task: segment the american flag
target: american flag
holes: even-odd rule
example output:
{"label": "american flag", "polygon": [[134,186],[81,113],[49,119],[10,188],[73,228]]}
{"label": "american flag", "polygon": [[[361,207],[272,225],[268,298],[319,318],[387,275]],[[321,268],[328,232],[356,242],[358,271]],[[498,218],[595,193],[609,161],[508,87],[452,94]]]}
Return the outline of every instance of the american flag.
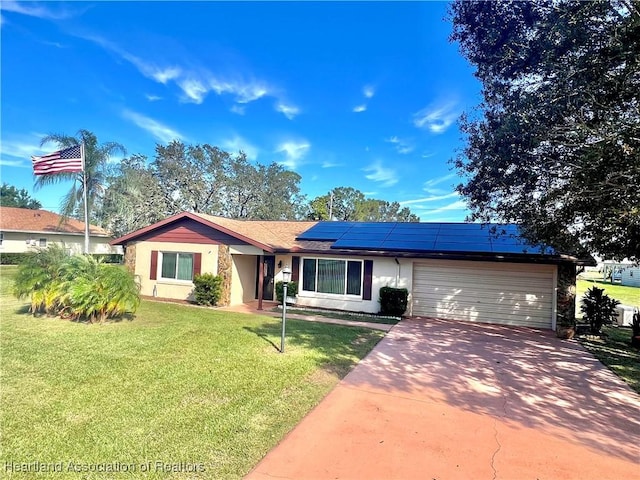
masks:
{"label": "american flag", "polygon": [[62,173],[82,172],[84,164],[84,145],[81,144],[54,152],[43,156],[32,156],[32,160],[34,175],[42,175]]}

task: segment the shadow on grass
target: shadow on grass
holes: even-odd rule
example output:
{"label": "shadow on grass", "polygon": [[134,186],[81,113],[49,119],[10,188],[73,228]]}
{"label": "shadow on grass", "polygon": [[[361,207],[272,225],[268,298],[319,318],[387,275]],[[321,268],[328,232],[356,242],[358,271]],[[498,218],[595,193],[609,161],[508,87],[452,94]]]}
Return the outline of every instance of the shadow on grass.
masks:
{"label": "shadow on grass", "polygon": [[273,347],[276,351],[280,351],[280,347],[273,342],[273,341],[269,339],[267,334],[263,332],[257,331],[259,329],[247,327],[243,327],[243,329],[250,332],[255,334],[260,338]]}
{"label": "shadow on grass", "polygon": [[[285,356],[289,349],[305,349],[315,351],[318,355],[318,365],[326,371],[342,378],[374,347],[383,336],[382,332],[363,328],[341,326],[293,320],[287,320],[287,326],[285,338]],[[279,341],[271,340],[275,337],[279,339],[281,335],[281,323],[267,323],[254,327],[242,327],[247,331],[254,334],[273,347],[276,351],[280,351]]]}
{"label": "shadow on grass", "polygon": [[604,326],[602,336],[594,336],[586,335],[577,338],[579,342],[609,368],[624,379],[636,392],[640,393],[640,349],[631,346],[631,340],[632,332],[631,328],[625,327],[610,327]]}

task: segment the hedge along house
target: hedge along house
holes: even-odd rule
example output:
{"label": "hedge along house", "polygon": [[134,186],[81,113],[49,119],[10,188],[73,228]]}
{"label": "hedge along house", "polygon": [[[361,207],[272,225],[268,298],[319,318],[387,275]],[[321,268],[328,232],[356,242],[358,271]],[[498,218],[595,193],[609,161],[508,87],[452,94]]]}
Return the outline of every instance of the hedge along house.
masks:
{"label": "hedge along house", "polygon": [[112,244],[125,246],[125,264],[139,277],[143,295],[187,300],[192,298],[194,274],[209,272],[223,277],[222,306],[275,299],[274,285],[281,277],[282,267],[291,266],[292,280],[298,282],[297,305],[360,312],[378,313],[379,309],[379,289],[385,286],[405,288],[410,292],[408,315],[527,326],[554,329],[559,318],[574,319],[576,266],[594,263],[592,259],[582,259],[526,244],[518,235],[517,226],[500,226],[500,235],[492,233],[491,227],[478,224],[446,223],[299,222],[234,220],[202,214],[182,213],[114,240]]}

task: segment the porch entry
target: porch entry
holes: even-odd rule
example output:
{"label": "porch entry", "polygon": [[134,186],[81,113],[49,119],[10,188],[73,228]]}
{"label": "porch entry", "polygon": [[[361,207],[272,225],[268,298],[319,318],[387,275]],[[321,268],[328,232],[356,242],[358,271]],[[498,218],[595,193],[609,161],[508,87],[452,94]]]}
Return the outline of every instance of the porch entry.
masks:
{"label": "porch entry", "polygon": [[[274,300],[274,288],[275,266],[275,256],[266,256],[266,255],[262,257],[263,259],[263,293],[262,298],[263,300],[272,301]],[[256,289],[255,298],[258,299],[259,285],[259,278],[261,269],[260,266],[261,257],[258,256],[256,263]]]}

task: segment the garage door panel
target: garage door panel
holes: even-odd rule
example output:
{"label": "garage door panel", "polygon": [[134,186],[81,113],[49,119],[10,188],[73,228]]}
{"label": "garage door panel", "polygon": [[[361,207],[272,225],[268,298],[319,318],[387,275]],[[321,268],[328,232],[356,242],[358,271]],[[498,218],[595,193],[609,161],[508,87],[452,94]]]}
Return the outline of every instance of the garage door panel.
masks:
{"label": "garage door panel", "polygon": [[494,264],[486,262],[434,261],[415,264],[412,294],[412,313],[418,315],[463,320],[550,328],[552,320],[554,289],[553,281],[555,267],[546,265],[510,264]]}

